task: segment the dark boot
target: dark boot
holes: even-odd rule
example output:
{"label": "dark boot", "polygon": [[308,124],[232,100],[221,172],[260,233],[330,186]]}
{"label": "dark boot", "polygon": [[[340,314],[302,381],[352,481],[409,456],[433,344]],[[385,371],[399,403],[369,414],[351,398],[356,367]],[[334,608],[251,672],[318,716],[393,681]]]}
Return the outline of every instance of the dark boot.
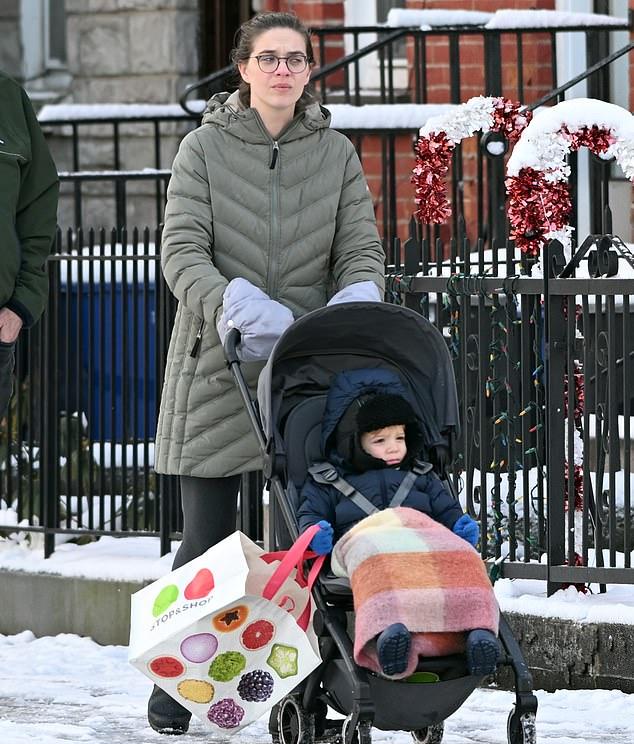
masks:
{"label": "dark boot", "polygon": [[491,631],[483,629],[476,629],[468,633],[466,644],[467,665],[470,674],[477,676],[486,676],[494,673],[496,668],[500,652],[499,642],[497,638]]}
{"label": "dark boot", "polygon": [[191,714],[189,711],[168,695],[165,691],[155,685],[148,702],[148,721],[152,729],[161,734],[178,735],[184,734],[188,731]]}
{"label": "dark boot", "polygon": [[403,673],[407,667],[411,642],[411,638],[409,630],[401,623],[395,623],[384,630],[377,638],[377,656],[383,672],[387,676],[391,676]]}

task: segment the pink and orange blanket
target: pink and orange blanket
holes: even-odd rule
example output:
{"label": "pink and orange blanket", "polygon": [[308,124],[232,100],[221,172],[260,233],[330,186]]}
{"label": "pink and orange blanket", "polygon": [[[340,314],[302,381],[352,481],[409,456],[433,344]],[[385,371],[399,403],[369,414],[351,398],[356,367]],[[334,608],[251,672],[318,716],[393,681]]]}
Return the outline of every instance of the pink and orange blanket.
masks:
{"label": "pink and orange blanket", "polygon": [[498,633],[499,610],[485,567],[478,553],[470,544],[430,517],[414,509],[398,506],[368,516],[357,524],[336,543],[332,556],[332,569],[338,575],[348,577],[352,588],[355,612],[354,656],[356,663],[377,672],[381,672],[376,653],[376,636],[391,624],[401,622],[411,631],[412,641],[408,666],[402,677],[409,676],[415,671],[419,657],[432,657],[464,652],[466,631],[481,627]]}

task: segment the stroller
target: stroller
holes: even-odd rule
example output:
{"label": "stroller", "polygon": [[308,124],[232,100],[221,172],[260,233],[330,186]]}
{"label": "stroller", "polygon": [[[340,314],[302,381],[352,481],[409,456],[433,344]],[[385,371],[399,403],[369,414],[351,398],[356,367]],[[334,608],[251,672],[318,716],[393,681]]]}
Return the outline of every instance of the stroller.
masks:
{"label": "stroller", "polygon": [[[448,488],[452,488],[445,472],[459,427],[459,413],[454,374],[448,349],[441,333],[425,317],[404,307],[385,303],[348,303],[318,309],[298,319],[279,339],[258,381],[258,403],[253,403],[236,355],[240,332],[233,330],[225,338],[225,355],[244,402],[264,460],[264,475],[270,485],[269,539],[273,550],[287,548],[298,535],[299,492],[311,464],[323,459],[320,442],[321,421],[331,380],[338,371],[378,366],[399,373],[427,427],[427,441],[435,443],[422,455],[433,462]],[[444,720],[457,710],[483,680],[468,674],[463,654],[422,660],[417,671],[434,671],[441,679],[433,684],[415,684],[385,679],[353,663],[353,643],[347,631],[347,614],[354,609],[348,580],[322,573],[313,591],[315,604],[314,623],[323,662],[303,683],[274,707],[268,725],[274,744],[313,744],[316,740],[361,744],[371,743],[371,728],[410,731],[417,744],[441,744]],[[520,649],[506,621],[501,616],[499,633],[502,649],[499,665],[509,665],[514,673],[516,700],[507,720],[508,744],[536,744],[535,719],[537,701],[532,690],[532,680]],[[346,717],[341,721],[327,720],[326,713],[328,706]]]}

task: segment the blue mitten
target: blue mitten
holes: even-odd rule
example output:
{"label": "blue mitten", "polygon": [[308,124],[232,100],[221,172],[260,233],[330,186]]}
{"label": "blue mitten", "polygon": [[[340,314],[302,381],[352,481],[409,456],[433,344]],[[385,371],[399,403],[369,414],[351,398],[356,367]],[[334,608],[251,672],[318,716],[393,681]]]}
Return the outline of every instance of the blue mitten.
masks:
{"label": "blue mitten", "polygon": [[222,343],[229,328],[235,327],[241,332],[241,340],[236,350],[241,361],[258,361],[267,359],[276,341],[294,320],[292,312],[280,303],[270,298],[267,294],[244,278],[239,277],[230,281],[223,295],[223,305],[216,324],[220,339]]}
{"label": "blue mitten", "polygon": [[333,546],[333,537],[334,531],[332,526],[327,520],[322,520],[317,524],[321,529],[313,538],[310,544],[312,550],[319,555],[325,555],[331,553]]}
{"label": "blue mitten", "polygon": [[458,536],[465,540],[475,547],[479,539],[480,533],[480,529],[478,523],[474,520],[468,514],[464,514],[456,521],[453,527],[453,532]]}

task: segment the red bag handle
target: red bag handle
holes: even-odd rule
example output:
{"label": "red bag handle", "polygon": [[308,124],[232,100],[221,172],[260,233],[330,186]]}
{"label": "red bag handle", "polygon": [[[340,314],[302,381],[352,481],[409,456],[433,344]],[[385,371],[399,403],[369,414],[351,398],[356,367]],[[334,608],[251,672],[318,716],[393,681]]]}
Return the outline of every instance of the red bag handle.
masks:
{"label": "red bag handle", "polygon": [[313,538],[321,528],[317,524],[311,526],[301,534],[290,548],[286,551],[278,567],[277,567],[262,591],[262,596],[270,601],[295,569],[303,563],[304,557]]}
{"label": "red bag handle", "polygon": [[[269,563],[281,557],[281,562],[263,589],[262,596],[266,599],[271,600],[294,571],[299,584],[311,590],[326,559],[325,555],[318,556],[313,551],[307,550],[313,538],[321,528],[317,524],[310,527],[300,535],[293,545],[286,551],[280,551],[261,555],[262,559]],[[310,599],[297,621],[298,625],[304,630],[307,629],[310,616]],[[304,580],[303,569],[303,561],[315,557],[317,557],[310,569],[308,576]]]}

